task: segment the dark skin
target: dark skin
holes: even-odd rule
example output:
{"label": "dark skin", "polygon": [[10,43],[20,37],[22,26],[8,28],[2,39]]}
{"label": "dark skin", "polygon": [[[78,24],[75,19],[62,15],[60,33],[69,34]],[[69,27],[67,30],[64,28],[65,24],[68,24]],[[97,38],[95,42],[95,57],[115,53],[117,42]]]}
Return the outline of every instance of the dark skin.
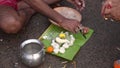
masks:
{"label": "dark skin", "polygon": [[[79,28],[80,22],[76,21],[77,20],[68,19],[62,16],[51,8],[49,5],[60,1],[61,0],[24,0],[18,3],[18,11],[17,11],[11,7],[7,6],[0,6],[0,20],[1,18],[0,23],[0,27],[4,32],[9,33],[16,33],[20,30],[21,30],[23,26],[35,12],[39,12],[43,14],[51,19],[56,22],[63,28],[74,33],[78,32],[75,30]],[[73,1],[69,0],[71,1],[69,2],[75,2]],[[78,0],[74,0],[76,1]]]}

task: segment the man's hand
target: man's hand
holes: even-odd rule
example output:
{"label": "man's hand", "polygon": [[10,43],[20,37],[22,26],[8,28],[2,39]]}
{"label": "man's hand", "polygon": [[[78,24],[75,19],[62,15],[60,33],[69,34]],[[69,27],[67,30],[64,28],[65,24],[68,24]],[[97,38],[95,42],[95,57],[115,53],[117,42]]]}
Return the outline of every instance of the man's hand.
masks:
{"label": "man's hand", "polygon": [[63,28],[69,31],[74,33],[79,32],[75,30],[78,29],[80,24],[81,23],[75,20],[71,19],[69,19],[65,18],[59,25]]}
{"label": "man's hand", "polygon": [[83,30],[81,31],[85,34],[88,33],[89,29],[89,28],[82,26],[81,26],[80,22],[76,21],[77,20],[69,19],[65,18],[59,25],[63,28],[71,32],[76,33],[80,31],[81,28]]}
{"label": "man's hand", "polygon": [[66,0],[71,3],[75,6],[78,11],[80,11],[84,9],[85,5],[85,1],[83,0]]}

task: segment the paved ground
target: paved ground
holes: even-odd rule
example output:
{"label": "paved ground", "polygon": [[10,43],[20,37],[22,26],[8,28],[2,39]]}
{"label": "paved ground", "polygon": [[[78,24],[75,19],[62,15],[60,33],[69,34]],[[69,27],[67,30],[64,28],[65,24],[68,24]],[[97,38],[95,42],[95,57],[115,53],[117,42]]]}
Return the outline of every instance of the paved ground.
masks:
{"label": "paved ground", "polygon": [[[95,30],[94,34],[93,35],[89,41],[83,46],[76,56],[73,61],[67,63],[67,67],[65,68],[113,68],[113,61],[119,59],[120,59],[120,42],[119,44],[120,38],[120,24],[116,22],[106,21],[104,21],[100,14],[100,12],[101,4],[102,0],[86,0],[86,7],[84,11],[82,13],[83,17],[83,21],[82,22],[84,25],[89,27]],[[38,38],[50,24],[50,23],[45,16],[39,15],[41,14],[37,14],[33,16],[28,25],[26,25],[26,27],[17,34],[15,35],[10,35],[3,33],[5,32],[0,31],[0,68],[30,68],[21,63],[21,61],[19,57],[19,47],[20,43],[27,39],[34,38]],[[65,65],[60,63],[66,60],[47,54],[46,54],[45,58],[46,58],[45,62],[38,67],[39,68],[61,68]],[[68,6],[68,3],[64,2],[61,4]],[[76,62],[76,67],[73,66],[75,66],[74,62]]]}

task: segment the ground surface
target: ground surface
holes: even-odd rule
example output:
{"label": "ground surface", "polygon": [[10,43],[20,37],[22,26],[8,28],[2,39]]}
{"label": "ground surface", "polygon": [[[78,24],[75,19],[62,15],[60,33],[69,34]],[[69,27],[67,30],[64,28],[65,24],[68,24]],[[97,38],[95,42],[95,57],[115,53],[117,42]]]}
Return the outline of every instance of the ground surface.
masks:
{"label": "ground surface", "polygon": [[[101,17],[100,12],[101,4],[102,0],[86,0],[86,6],[85,10],[82,13],[83,17],[83,21],[82,22],[84,25],[89,27],[95,30],[94,34],[93,35],[89,41],[83,46],[76,56],[73,61],[67,63],[67,64],[66,68],[75,68],[73,62],[76,62],[76,68],[113,68],[113,61],[119,59],[120,57],[120,34],[120,24],[116,22],[106,21]],[[33,16],[28,25],[26,25],[26,27],[17,34],[15,35],[10,35],[3,33],[5,32],[0,31],[0,68],[30,68],[21,63],[21,61],[19,57],[19,47],[21,43],[22,42],[27,39],[34,38],[38,38],[50,24],[50,23],[45,16],[39,15],[41,14],[37,14]],[[39,68],[61,68],[65,65],[60,63],[66,60],[47,54],[46,54],[45,58],[45,62],[38,67]],[[62,5],[70,6],[69,5],[69,4],[65,2],[63,2]]]}

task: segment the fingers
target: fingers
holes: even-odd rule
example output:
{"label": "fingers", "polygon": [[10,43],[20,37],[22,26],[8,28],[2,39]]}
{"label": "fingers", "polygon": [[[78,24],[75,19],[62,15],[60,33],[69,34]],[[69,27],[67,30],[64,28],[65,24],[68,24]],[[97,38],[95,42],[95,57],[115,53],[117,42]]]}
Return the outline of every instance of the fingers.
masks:
{"label": "fingers", "polygon": [[89,32],[89,28],[87,27],[82,26],[82,24],[81,24],[76,28],[75,32],[76,30],[76,33],[80,31],[81,30],[83,34],[85,34]]}
{"label": "fingers", "polygon": [[78,33],[80,30],[78,26],[76,29],[75,27],[75,33]]}
{"label": "fingers", "polygon": [[85,8],[85,1],[83,0],[66,0],[72,4],[75,4],[73,5],[77,8],[76,9],[80,11],[83,10],[84,6]]}
{"label": "fingers", "polygon": [[77,26],[79,27],[78,28],[81,30],[85,27],[81,24]]}
{"label": "fingers", "polygon": [[78,33],[81,29],[82,31],[83,27],[82,24],[78,25],[77,25],[75,29],[75,33]]}
{"label": "fingers", "polygon": [[81,11],[85,6],[85,1],[83,0],[75,0],[75,2],[77,9]]}
{"label": "fingers", "polygon": [[80,32],[80,29],[82,33],[85,34],[89,32],[89,28],[87,27],[85,27],[81,25],[78,25],[72,28],[68,29],[67,30],[73,33],[77,33]]}
{"label": "fingers", "polygon": [[89,28],[88,27],[84,27],[83,32],[85,34],[87,34],[89,32]]}

